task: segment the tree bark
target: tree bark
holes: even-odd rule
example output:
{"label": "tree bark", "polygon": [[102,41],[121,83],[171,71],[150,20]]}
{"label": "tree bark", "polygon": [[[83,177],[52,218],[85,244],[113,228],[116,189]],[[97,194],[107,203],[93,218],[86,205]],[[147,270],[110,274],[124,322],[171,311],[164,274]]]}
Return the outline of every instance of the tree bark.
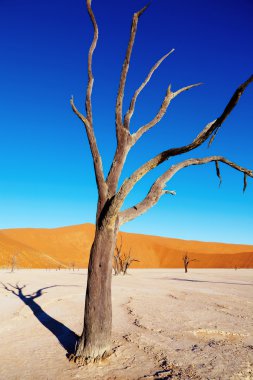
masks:
{"label": "tree bark", "polygon": [[75,352],[75,360],[81,364],[97,361],[104,358],[110,354],[111,348],[112,307],[111,296],[112,260],[115,248],[118,229],[114,221],[107,221],[105,226],[97,226],[94,241],[91,250],[89,262],[85,305],[84,322],[84,326],[82,334],[77,344]]}

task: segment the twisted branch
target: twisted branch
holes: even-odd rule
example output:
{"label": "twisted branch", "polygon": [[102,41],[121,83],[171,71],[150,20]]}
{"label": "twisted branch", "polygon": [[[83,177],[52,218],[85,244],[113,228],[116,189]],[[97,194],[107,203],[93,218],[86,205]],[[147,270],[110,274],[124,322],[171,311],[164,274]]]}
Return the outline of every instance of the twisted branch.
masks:
{"label": "twisted branch", "polygon": [[162,195],[167,194],[169,190],[163,190],[169,180],[179,171],[184,168],[194,165],[201,165],[206,164],[212,162],[221,162],[231,167],[236,170],[241,172],[245,175],[253,178],[253,171],[246,168],[240,166],[233,162],[228,160],[221,156],[211,156],[204,158],[198,159],[198,158],[186,160],[170,167],[170,169],[168,170],[156,180],[150,189],[146,197],[140,202],[134,206],[130,208],[119,213],[119,221],[120,225],[125,223],[136,218],[144,213],[158,202]]}
{"label": "twisted branch", "polygon": [[116,102],[116,107],[115,114],[116,126],[117,146],[113,161],[110,168],[106,181],[108,189],[108,195],[109,197],[113,196],[116,192],[119,178],[123,168],[126,158],[131,146],[132,139],[130,134],[129,129],[124,127],[123,122],[122,111],[125,88],[126,81],[129,68],[132,51],[136,35],[138,22],[139,18],[145,11],[148,8],[149,4],[133,15],[132,23],[128,45],[125,58],[122,69],[121,74],[118,92]]}
{"label": "twisted branch", "polygon": [[131,100],[129,109],[128,110],[124,118],[124,124],[125,128],[129,129],[129,125],[135,109],[135,105],[138,97],[141,92],[145,87],[150,80],[155,71],[156,71],[161,64],[175,49],[172,49],[170,52],[165,55],[159,60],[155,63],[155,64],[151,69],[143,83],[141,85],[135,92]]}
{"label": "twisted branch", "polygon": [[92,64],[93,54],[97,44],[98,38],[98,28],[94,14],[91,7],[91,0],[87,0],[86,4],[89,16],[93,25],[94,31],[93,39],[88,53],[88,83],[86,93],[86,110],[88,119],[92,125],[92,109],[91,96],[93,87],[94,79],[92,69]]}
{"label": "twisted branch", "polygon": [[252,76],[238,87],[219,118],[212,122],[207,125],[190,144],[185,145],[181,147],[168,149],[160,153],[148,161],[135,171],[129,178],[124,181],[115,198],[113,206],[116,209],[120,209],[126,197],[132,189],[137,182],[142,178],[149,172],[167,160],[171,157],[183,154],[197,148],[205,142],[212,134],[218,127],[220,128],[222,124],[231,112],[238,102],[241,96],[247,87],[253,80],[253,76]]}
{"label": "twisted branch", "polygon": [[213,141],[216,136],[218,131],[225,120],[232,111],[238,102],[241,96],[247,87],[253,80],[253,75],[251,75],[246,81],[239,86],[233,95],[222,114],[214,123],[212,129],[212,133],[213,133],[210,140],[209,145],[211,145]]}
{"label": "twisted branch", "polygon": [[196,84],[190,85],[182,88],[173,93],[171,90],[171,86],[170,84],[168,88],[165,97],[159,110],[155,117],[148,123],[140,128],[139,129],[136,133],[132,134],[133,142],[132,144],[135,144],[143,134],[159,123],[165,114],[172,99],[174,98],[181,93],[190,89],[194,87],[196,87],[202,84],[203,83],[198,83]]}
{"label": "twisted branch", "polygon": [[87,0],[86,4],[89,15],[93,25],[94,30],[94,34],[92,42],[89,50],[88,57],[88,80],[86,94],[86,99],[85,103],[86,111],[87,116],[84,116],[76,107],[74,103],[74,98],[72,97],[70,101],[71,106],[73,111],[83,123],[85,127],[93,160],[94,169],[95,173],[96,181],[100,199],[104,198],[107,190],[107,186],[105,182],[103,170],[102,160],[97,144],[94,132],[93,124],[91,96],[93,87],[94,79],[92,71],[92,61],[94,50],[95,50],[98,38],[98,29],[95,17],[91,8],[91,0]]}
{"label": "twisted branch", "polygon": [[122,114],[122,110],[124,94],[126,81],[129,68],[130,61],[133,47],[136,35],[138,22],[139,18],[145,11],[148,8],[149,4],[147,6],[143,7],[140,11],[136,12],[133,16],[131,29],[129,41],[124,62],[123,65],[120,80],[116,103],[116,119],[117,137],[119,141],[119,136],[121,128],[123,127]]}

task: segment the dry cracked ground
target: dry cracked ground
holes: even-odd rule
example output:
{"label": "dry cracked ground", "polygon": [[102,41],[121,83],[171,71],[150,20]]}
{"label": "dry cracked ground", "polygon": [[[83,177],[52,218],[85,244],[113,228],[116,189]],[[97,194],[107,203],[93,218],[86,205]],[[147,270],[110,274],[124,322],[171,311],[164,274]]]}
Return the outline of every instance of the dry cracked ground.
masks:
{"label": "dry cracked ground", "polygon": [[18,270],[12,273],[6,270],[0,270],[0,364],[0,380],[19,379],[47,379],[132,380],[177,379],[186,380],[190,379],[221,380],[253,379],[253,326],[252,322],[253,308],[253,270],[190,269],[186,275],[181,269],[154,269],[152,270],[131,270],[128,275],[113,277],[113,340],[114,354],[104,362],[79,368],[74,364],[68,362],[66,354],[75,344],[76,334],[80,334],[82,326],[85,289],[87,274],[86,270],[74,271]]}

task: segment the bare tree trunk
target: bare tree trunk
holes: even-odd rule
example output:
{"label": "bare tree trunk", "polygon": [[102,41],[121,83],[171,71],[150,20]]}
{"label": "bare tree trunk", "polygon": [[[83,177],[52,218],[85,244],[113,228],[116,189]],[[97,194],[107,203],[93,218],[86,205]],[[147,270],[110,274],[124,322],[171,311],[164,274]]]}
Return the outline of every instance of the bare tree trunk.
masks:
{"label": "bare tree trunk", "polygon": [[185,271],[186,274],[188,271],[188,264],[185,263],[184,265]]}
{"label": "bare tree trunk", "polygon": [[84,324],[83,331],[76,348],[75,359],[79,364],[83,364],[96,361],[109,355],[111,350],[112,307],[111,298],[112,261],[115,248],[118,230],[115,226],[115,223],[109,223],[101,229],[97,225],[94,241],[91,250],[89,264],[85,305]]}

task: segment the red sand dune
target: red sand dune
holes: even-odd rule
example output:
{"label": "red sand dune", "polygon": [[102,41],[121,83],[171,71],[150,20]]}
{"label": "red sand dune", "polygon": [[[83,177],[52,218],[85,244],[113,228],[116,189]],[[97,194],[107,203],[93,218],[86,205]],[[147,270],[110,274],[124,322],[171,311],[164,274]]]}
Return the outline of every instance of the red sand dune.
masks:
{"label": "red sand dune", "polygon": [[[89,254],[94,234],[94,225],[90,224],[79,225],[52,229],[12,229],[0,230],[0,267],[10,265],[12,255],[16,257],[18,267],[39,268],[56,268],[60,266],[63,268],[69,267],[74,263],[76,267],[87,267]],[[182,257],[186,252],[191,259],[198,259],[190,264],[191,268],[253,268],[253,246],[192,241],[137,234],[129,233],[121,233],[123,244],[123,252],[127,252],[131,247],[131,256],[141,261],[134,263],[133,267],[138,268],[175,268],[182,267]]]}

